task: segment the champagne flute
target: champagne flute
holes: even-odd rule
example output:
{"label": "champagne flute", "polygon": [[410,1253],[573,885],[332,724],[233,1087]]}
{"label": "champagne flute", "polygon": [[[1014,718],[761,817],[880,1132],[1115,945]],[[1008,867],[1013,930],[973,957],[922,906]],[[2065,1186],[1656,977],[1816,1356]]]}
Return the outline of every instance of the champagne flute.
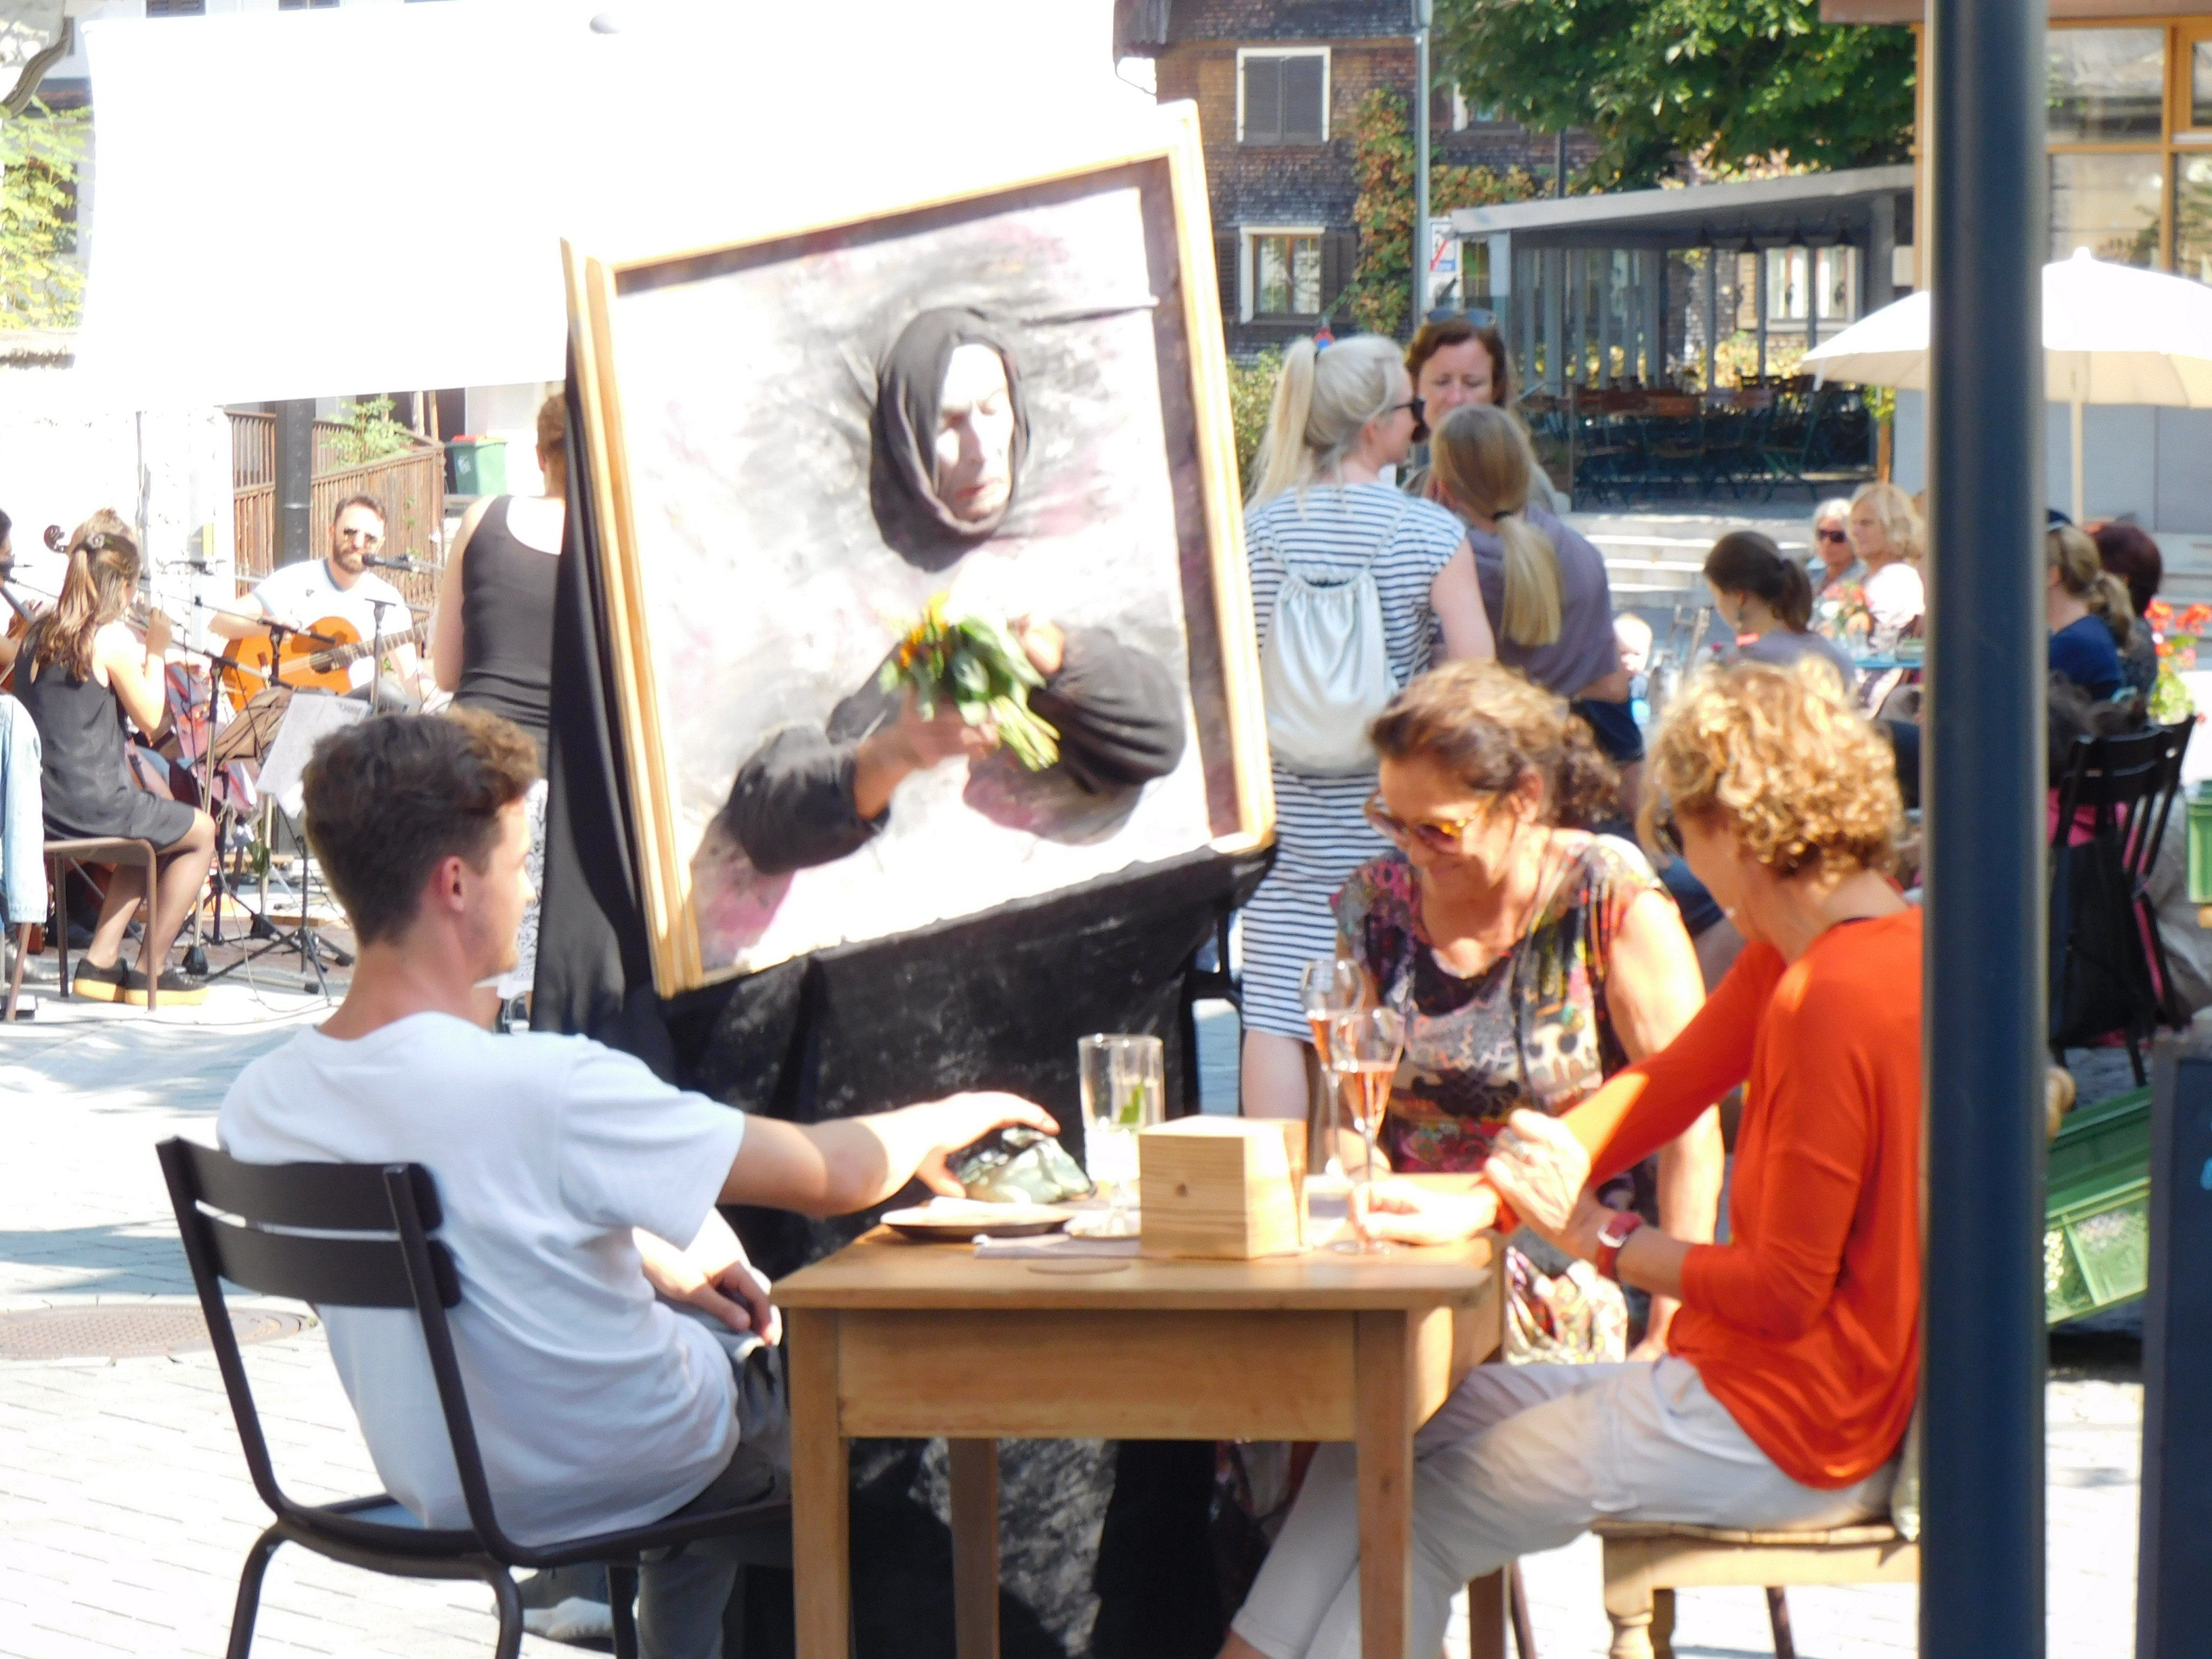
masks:
{"label": "champagne flute", "polygon": [[[1334,1016],[1329,1025],[1332,1067],[1346,1080],[1344,1096],[1361,1129],[1366,1155],[1360,1182],[1371,1200],[1376,1157],[1376,1136],[1387,1109],[1405,1045],[1405,1018],[1397,1009],[1383,1006],[1359,1009]],[[1334,1248],[1352,1253],[1381,1253],[1393,1247],[1369,1237],[1364,1227],[1356,1225],[1352,1237]],[[1352,1212],[1356,1224],[1361,1212],[1356,1204]]]}
{"label": "champagne flute", "polygon": [[1301,971],[1301,1000],[1314,1035],[1315,1047],[1325,1074],[1322,1113],[1316,1135],[1322,1156],[1308,1160],[1316,1174],[1342,1175],[1338,1141],[1340,1131],[1340,1091],[1331,1057],[1329,1026],[1334,1016],[1357,1009],[1364,997],[1364,985],[1357,963],[1342,957],[1310,960]]}

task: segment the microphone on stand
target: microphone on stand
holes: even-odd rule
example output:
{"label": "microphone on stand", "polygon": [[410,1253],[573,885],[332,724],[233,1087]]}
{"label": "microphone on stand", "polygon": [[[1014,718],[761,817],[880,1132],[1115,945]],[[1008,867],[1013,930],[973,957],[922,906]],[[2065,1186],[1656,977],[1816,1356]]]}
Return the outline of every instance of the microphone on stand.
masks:
{"label": "microphone on stand", "polygon": [[408,558],[397,558],[380,556],[365,556],[363,562],[368,567],[410,573],[418,573],[430,569],[429,566]]}

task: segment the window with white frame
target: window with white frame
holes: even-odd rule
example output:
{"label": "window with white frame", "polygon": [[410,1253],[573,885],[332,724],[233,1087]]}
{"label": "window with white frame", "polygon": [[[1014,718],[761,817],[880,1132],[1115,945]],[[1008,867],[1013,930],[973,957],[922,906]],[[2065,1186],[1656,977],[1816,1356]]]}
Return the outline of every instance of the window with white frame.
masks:
{"label": "window with white frame", "polygon": [[1261,144],[1318,144],[1328,139],[1329,49],[1324,47],[1273,50],[1241,49],[1238,53],[1238,138],[1241,143]]}
{"label": "window with white frame", "polygon": [[1452,127],[1455,131],[1462,131],[1473,125],[1495,123],[1498,118],[1496,106],[1487,103],[1471,105],[1468,102],[1463,89],[1455,86],[1452,94]]}
{"label": "window with white frame", "polygon": [[1243,311],[1246,320],[1310,319],[1320,314],[1322,305],[1323,231],[1319,228],[1302,228],[1250,229],[1244,234]]}

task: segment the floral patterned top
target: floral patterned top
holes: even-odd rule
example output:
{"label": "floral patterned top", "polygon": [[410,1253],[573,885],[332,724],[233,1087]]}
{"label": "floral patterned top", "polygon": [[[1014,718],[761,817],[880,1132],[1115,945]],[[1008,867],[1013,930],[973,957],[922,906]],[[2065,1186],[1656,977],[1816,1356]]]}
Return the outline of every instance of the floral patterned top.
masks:
{"label": "floral patterned top", "polygon": [[1389,855],[1356,870],[1334,899],[1341,950],[1371,975],[1382,1000],[1407,1014],[1407,1045],[1382,1139],[1393,1168],[1409,1171],[1465,1171],[1480,1170],[1510,1112],[1526,1107],[1556,1115],[1578,1103],[1627,1061],[1607,1009],[1606,982],[1611,942],[1632,904],[1646,891],[1663,890],[1640,850],[1620,838],[1595,836],[1560,878],[1544,910],[1511,949],[1474,976],[1462,979],[1439,962],[1420,919],[1415,872],[1401,855]]}

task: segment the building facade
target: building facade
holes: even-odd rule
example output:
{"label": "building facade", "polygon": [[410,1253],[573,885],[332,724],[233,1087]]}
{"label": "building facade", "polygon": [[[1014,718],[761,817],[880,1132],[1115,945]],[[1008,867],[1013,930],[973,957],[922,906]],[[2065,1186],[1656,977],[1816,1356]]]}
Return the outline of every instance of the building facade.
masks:
{"label": "building facade", "polygon": [[[1227,336],[1231,352],[1241,356],[1310,332],[1336,312],[1359,255],[1354,209],[1360,188],[1352,131],[1354,113],[1370,92],[1382,87],[1412,100],[1416,76],[1411,0],[1120,0],[1116,9],[1116,55],[1153,58],[1158,99],[1193,100],[1199,109]],[[1522,167],[1549,182],[1556,169],[1557,140],[1472,107],[1447,85],[1430,92],[1432,161],[1441,165]],[[1571,135],[1569,167],[1585,164],[1593,147]]]}

